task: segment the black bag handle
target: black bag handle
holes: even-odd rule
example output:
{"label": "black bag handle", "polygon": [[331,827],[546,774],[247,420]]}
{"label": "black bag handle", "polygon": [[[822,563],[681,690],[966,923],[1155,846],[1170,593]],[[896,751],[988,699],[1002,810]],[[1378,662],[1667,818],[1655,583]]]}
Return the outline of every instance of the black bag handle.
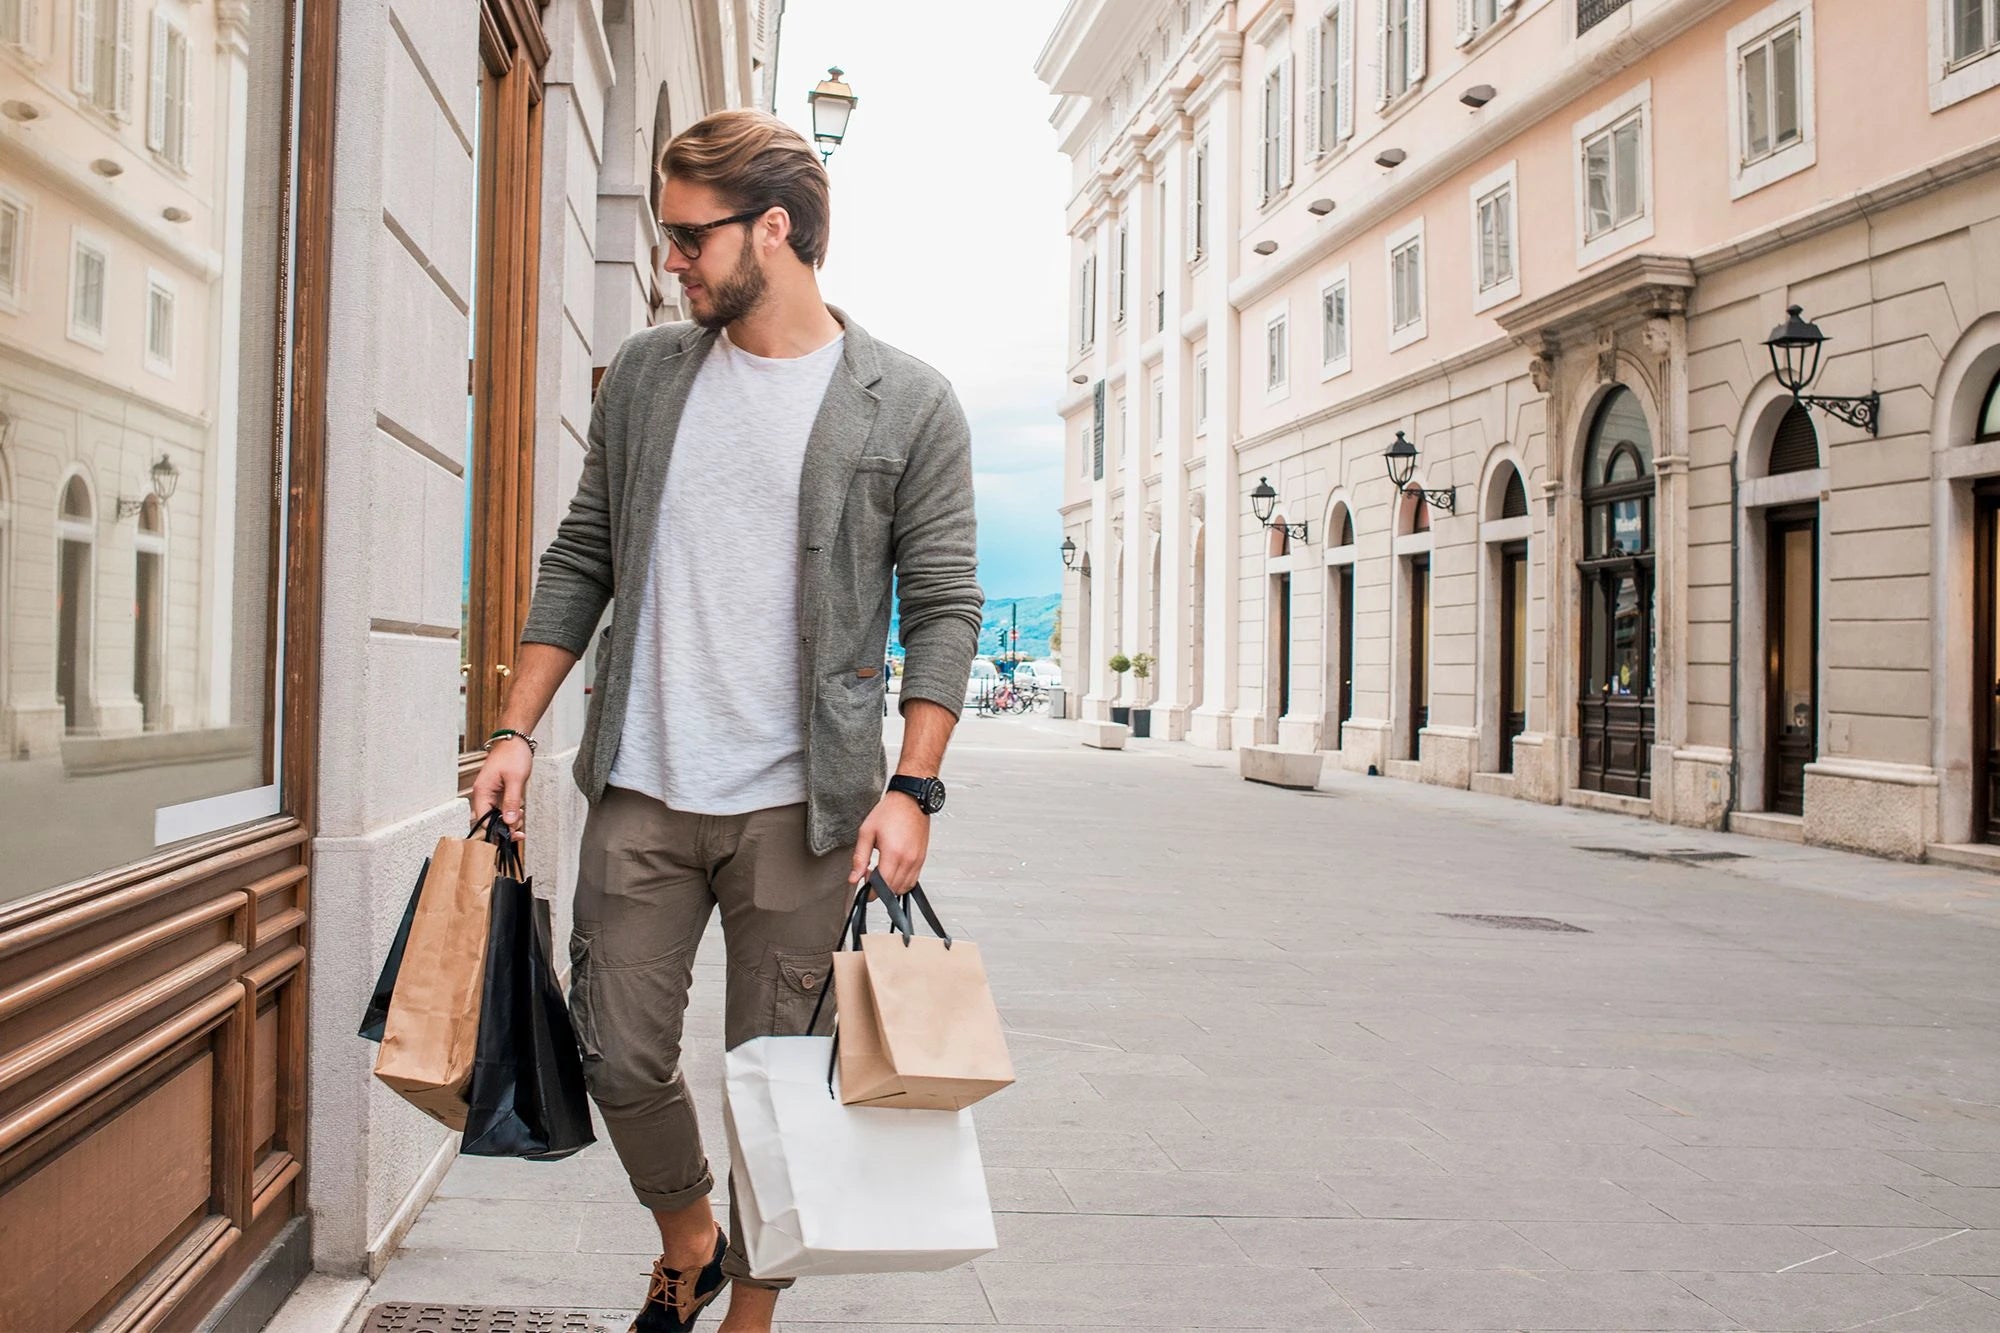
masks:
{"label": "black bag handle", "polygon": [[473,821],[468,837],[482,837],[497,848],[497,872],[509,878],[524,881],[526,877],[522,857],[521,844],[514,837],[497,806]]}

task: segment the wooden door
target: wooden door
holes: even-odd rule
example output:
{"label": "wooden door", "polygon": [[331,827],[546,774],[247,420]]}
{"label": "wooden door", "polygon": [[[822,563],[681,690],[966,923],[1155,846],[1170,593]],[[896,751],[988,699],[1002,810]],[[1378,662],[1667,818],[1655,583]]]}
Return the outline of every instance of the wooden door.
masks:
{"label": "wooden door", "polygon": [[1278,576],[1277,601],[1277,647],[1276,651],[1278,675],[1276,700],[1278,717],[1282,718],[1291,712],[1292,605],[1292,578],[1289,574]]}
{"label": "wooden door", "polygon": [[1428,708],[1430,681],[1430,556],[1412,557],[1410,580],[1410,673],[1409,746],[1407,758],[1420,759],[1420,734],[1428,725]]}
{"label": "wooden door", "polygon": [[1767,552],[1766,809],[1796,816],[1804,813],[1805,769],[1816,755],[1818,701],[1818,533],[1817,506],[1776,510],[1767,516]]}
{"label": "wooden door", "polygon": [[1526,730],[1528,564],[1526,543],[1510,543],[1501,550],[1501,690],[1499,772],[1513,772],[1513,739]]}
{"label": "wooden door", "polygon": [[[1339,601],[1338,622],[1338,689],[1337,722],[1343,725],[1353,718],[1353,705],[1355,619],[1354,608],[1355,572],[1352,564],[1339,567],[1337,580]],[[1340,744],[1340,733],[1336,732],[1334,740],[1336,747]]]}
{"label": "wooden door", "polygon": [[1989,844],[2000,844],[2000,481],[1983,483],[1976,492],[1974,593],[1975,597],[1975,697],[1972,702],[1975,818],[1974,837]]}

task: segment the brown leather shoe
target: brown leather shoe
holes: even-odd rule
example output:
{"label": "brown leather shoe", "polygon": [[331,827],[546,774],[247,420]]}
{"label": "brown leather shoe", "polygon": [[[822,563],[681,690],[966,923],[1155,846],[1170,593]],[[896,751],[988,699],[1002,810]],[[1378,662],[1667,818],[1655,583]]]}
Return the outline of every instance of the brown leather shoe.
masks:
{"label": "brown leather shoe", "polygon": [[679,1270],[668,1268],[663,1256],[653,1267],[646,1300],[627,1333],[690,1333],[702,1311],[718,1297],[727,1285],[722,1273],[723,1259],[728,1247],[727,1237],[718,1226],[715,1252],[708,1264],[697,1270]]}

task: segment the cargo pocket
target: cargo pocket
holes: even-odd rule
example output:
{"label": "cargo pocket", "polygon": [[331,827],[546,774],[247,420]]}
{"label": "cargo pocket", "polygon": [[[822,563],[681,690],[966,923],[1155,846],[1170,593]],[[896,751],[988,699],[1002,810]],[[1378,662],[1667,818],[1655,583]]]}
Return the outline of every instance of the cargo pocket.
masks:
{"label": "cargo pocket", "polygon": [[569,1014],[585,1061],[600,1061],[601,1055],[594,1008],[591,1002],[593,975],[591,938],[573,931],[569,944],[571,971],[568,998]]}
{"label": "cargo pocket", "polygon": [[[775,955],[777,973],[774,985],[774,1001],[769,1033],[778,1036],[810,1035],[808,1030],[822,987],[826,986],[831,966],[831,953],[827,951]],[[834,1000],[829,991],[817,1031],[822,1034],[830,1030]]]}

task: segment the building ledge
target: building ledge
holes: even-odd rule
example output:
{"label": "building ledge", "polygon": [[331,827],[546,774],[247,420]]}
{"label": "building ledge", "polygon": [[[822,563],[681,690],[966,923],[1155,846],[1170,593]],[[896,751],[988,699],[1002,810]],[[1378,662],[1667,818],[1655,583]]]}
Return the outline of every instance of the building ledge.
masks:
{"label": "building ledge", "polygon": [[2000,874],[2000,845],[1976,843],[1972,844],[1930,844],[1926,849],[1925,859],[1930,863],[1950,865]]}
{"label": "building ledge", "polygon": [[1641,818],[1651,818],[1653,814],[1652,801],[1648,798],[1632,797],[1571,787],[1565,794],[1565,804],[1576,807],[1610,813],[1623,814]]}
{"label": "building ledge", "polygon": [[1515,774],[1494,772],[1492,773],[1473,773],[1470,780],[1470,790],[1477,794],[1512,798],[1517,796]]}
{"label": "building ledge", "polygon": [[1805,828],[1803,817],[1773,812],[1735,811],[1728,816],[1728,831],[1743,835],[1803,845]]}

